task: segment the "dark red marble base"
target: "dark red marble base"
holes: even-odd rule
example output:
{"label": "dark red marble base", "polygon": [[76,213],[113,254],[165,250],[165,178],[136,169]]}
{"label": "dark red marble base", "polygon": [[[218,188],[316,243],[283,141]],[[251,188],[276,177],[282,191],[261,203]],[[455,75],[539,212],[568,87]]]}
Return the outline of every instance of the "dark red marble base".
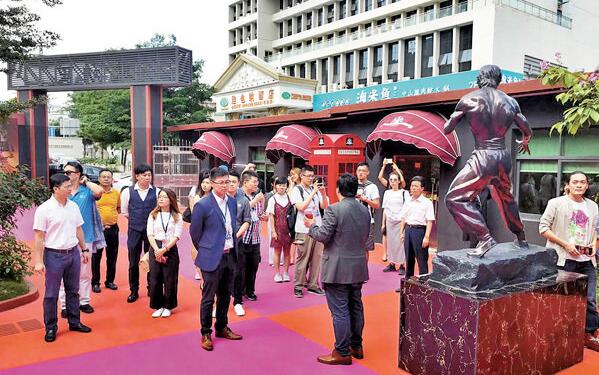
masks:
{"label": "dark red marble base", "polygon": [[494,374],[551,374],[580,362],[583,358],[586,303],[586,276],[561,271],[555,277],[490,293],[469,294],[430,282],[426,277],[412,278],[401,285],[399,367],[413,374]]}

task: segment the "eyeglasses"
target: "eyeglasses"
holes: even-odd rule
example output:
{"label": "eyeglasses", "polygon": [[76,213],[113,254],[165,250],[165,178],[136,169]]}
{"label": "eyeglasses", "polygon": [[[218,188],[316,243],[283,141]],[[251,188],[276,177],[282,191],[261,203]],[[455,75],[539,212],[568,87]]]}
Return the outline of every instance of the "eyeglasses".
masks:
{"label": "eyeglasses", "polygon": [[212,180],[211,183],[218,185],[225,185],[229,183],[229,181],[228,180],[220,181],[216,181]]}
{"label": "eyeglasses", "polygon": [[303,175],[301,176],[307,178],[312,179],[316,177],[313,175]]}
{"label": "eyeglasses", "polygon": [[64,174],[68,176],[74,173],[80,173],[77,171],[65,171]]}

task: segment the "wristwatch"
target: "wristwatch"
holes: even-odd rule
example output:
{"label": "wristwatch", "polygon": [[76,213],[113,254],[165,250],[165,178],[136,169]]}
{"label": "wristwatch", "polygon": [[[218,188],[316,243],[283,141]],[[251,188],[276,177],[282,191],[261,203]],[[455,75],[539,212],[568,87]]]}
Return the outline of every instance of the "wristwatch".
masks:
{"label": "wristwatch", "polygon": [[87,249],[82,249],[81,252],[84,253],[89,252],[89,249],[85,248]]}

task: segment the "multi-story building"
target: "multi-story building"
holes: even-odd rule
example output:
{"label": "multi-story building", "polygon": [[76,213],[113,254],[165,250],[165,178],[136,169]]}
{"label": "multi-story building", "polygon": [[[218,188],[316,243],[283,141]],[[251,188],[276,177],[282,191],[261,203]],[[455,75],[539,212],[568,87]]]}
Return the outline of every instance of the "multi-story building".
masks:
{"label": "multi-story building", "polygon": [[[572,69],[592,69],[599,63],[599,44],[593,42],[593,36],[599,34],[599,6],[597,0],[315,0],[229,0],[229,56],[231,62],[239,54],[247,51],[282,69],[291,76],[318,80],[321,93],[381,83],[434,76],[476,69],[493,62],[505,69],[534,76],[538,73],[541,60],[562,64]],[[561,55],[561,61],[554,56],[558,51]]]}

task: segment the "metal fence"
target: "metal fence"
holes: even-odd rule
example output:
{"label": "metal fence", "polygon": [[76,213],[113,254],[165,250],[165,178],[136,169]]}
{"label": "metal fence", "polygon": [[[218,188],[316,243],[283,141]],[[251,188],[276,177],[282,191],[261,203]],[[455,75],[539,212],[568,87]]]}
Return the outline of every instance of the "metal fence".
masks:
{"label": "metal fence", "polygon": [[191,188],[197,185],[199,172],[199,161],[196,156],[192,153],[192,144],[184,141],[165,141],[160,145],[153,145],[154,174],[154,184],[159,187],[164,187],[174,190],[177,195],[180,205],[187,207],[189,203],[188,200],[188,194]]}

